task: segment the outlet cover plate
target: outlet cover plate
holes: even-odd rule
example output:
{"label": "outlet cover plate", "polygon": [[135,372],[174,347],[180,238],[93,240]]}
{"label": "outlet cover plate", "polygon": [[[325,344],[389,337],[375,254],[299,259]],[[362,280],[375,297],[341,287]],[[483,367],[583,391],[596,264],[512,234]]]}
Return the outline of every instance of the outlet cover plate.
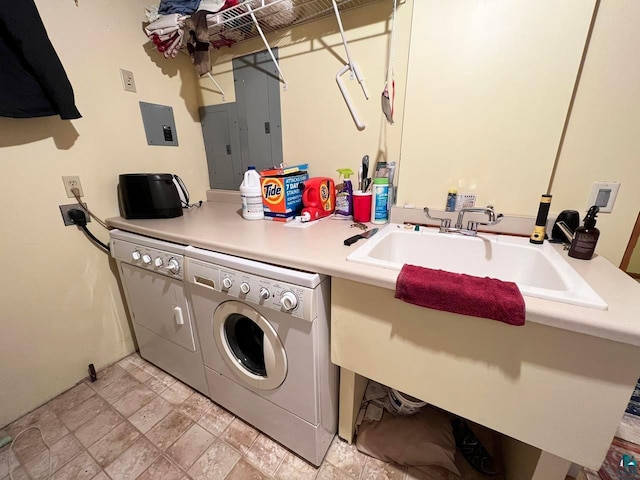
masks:
{"label": "outlet cover plate", "polygon": [[[65,227],[66,226],[75,225],[75,224],[69,217],[68,212],[73,209],[78,209],[83,210],[82,206],[76,202],[75,204],[59,205],[60,212],[61,212]],[[86,211],[85,212],[88,224],[91,220],[90,217]],[[86,207],[86,203],[82,204]]]}
{"label": "outlet cover plate", "polygon": [[123,85],[123,90],[131,92],[137,92],[134,77],[132,72],[124,69],[120,69],[120,72]]}
{"label": "outlet cover plate", "polygon": [[591,206],[596,205],[600,208],[599,213],[611,213],[620,187],[620,182],[614,181],[598,181],[593,183],[586,208],[587,211]]}
{"label": "outlet cover plate", "polygon": [[79,176],[62,176],[62,178],[66,193],[68,198],[76,198],[70,189],[74,187],[79,189],[79,197],[83,197],[83,191]]}

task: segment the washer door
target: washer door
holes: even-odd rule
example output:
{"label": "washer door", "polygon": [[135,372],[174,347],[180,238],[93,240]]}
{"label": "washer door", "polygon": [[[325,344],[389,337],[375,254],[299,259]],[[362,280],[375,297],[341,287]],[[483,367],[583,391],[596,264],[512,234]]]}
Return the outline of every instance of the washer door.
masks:
{"label": "washer door", "polygon": [[246,384],[251,387],[263,390],[271,390],[280,386],[285,380],[287,373],[287,359],[284,347],[273,326],[255,309],[239,301],[226,301],[218,306],[214,313],[213,320],[213,334],[221,356],[230,369]]}

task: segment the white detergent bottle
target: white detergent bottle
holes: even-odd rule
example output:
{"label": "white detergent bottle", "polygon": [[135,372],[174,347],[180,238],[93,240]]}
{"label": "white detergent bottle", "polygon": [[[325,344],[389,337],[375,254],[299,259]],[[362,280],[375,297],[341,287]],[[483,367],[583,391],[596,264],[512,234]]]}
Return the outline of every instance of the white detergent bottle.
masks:
{"label": "white detergent bottle", "polygon": [[242,202],[242,215],[244,219],[251,220],[255,220],[264,219],[264,215],[260,177],[254,166],[249,166],[247,170],[244,174],[244,179],[239,188]]}

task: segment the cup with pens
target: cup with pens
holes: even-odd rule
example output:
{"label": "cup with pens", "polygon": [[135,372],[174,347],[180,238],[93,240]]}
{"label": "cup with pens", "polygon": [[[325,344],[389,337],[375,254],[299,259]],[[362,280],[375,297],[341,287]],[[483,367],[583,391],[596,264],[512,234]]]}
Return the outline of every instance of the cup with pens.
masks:
{"label": "cup with pens", "polygon": [[368,178],[369,156],[365,155],[362,160],[362,162],[358,169],[358,190],[353,192],[353,217],[354,221],[363,223],[370,222],[371,219],[372,193],[368,190],[371,183],[371,178]]}
{"label": "cup with pens", "polygon": [[[368,175],[369,169],[369,156],[365,155],[358,170],[358,190],[353,192],[354,216],[354,221],[359,222],[367,222],[371,221],[372,199],[371,185],[373,181]],[[377,162],[374,174],[375,178],[382,177],[387,177],[389,181],[389,207],[395,203],[395,196],[394,179],[396,162]]]}

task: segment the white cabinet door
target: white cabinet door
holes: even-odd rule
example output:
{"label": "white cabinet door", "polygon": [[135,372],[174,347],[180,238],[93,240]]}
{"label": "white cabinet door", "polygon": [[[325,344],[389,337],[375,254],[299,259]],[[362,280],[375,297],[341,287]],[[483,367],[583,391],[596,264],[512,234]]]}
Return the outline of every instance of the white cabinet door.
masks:
{"label": "white cabinet door", "polygon": [[133,322],[172,342],[193,352],[196,351],[193,328],[182,282],[174,279],[122,263],[122,278],[128,293],[129,306],[134,316]]}

